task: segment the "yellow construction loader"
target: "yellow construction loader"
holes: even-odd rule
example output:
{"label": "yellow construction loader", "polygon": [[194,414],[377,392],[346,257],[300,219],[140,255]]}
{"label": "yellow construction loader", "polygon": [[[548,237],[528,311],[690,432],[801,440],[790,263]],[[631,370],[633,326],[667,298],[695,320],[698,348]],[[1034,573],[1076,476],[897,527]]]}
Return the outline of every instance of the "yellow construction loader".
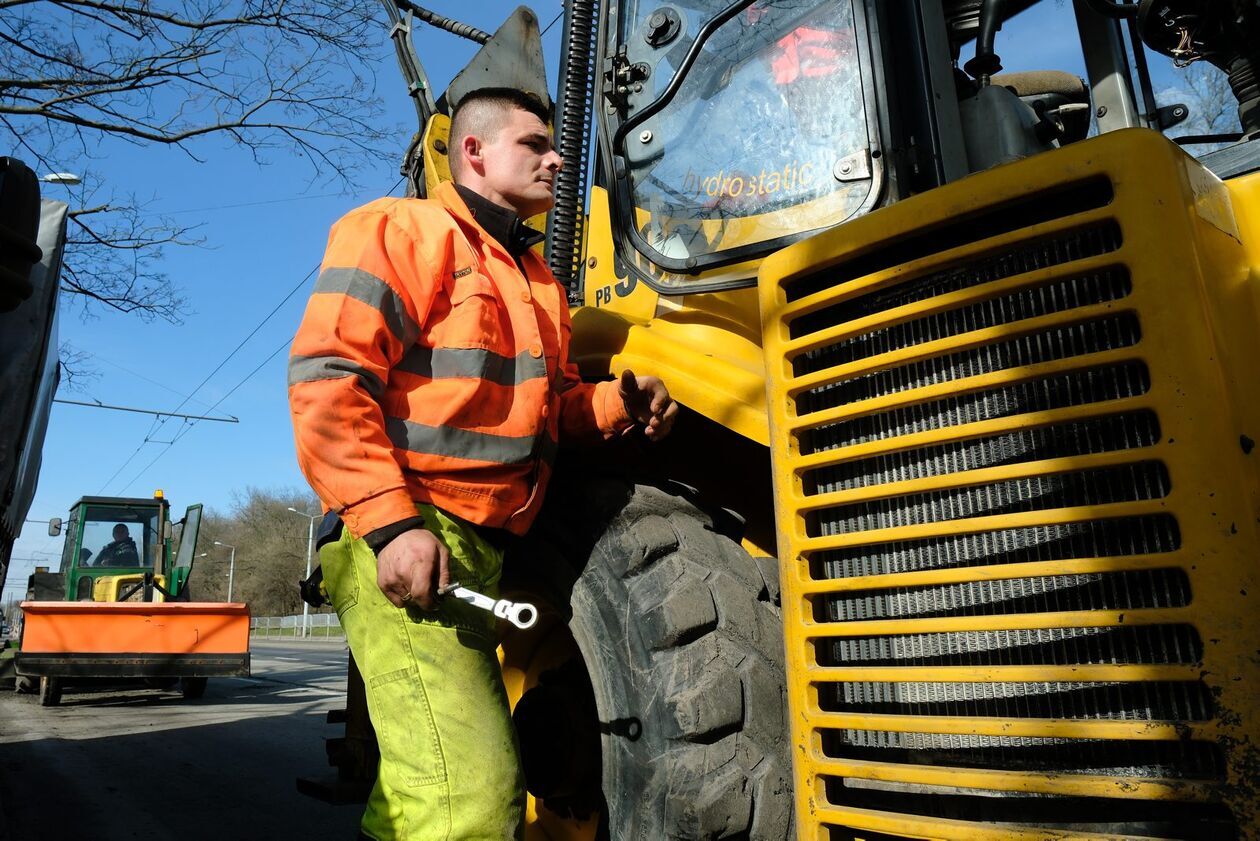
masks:
{"label": "yellow construction loader", "polygon": [[[566,5],[555,133],[566,162],[548,224],[550,265],[573,292],[575,360],[591,380],[627,369],[662,376],[686,412],[664,445],[562,455],[544,517],[509,563],[507,596],[540,606],[535,628],[504,633],[502,655],[530,793],[531,839],[1260,838],[1260,630],[1255,619],[1260,559],[1260,395],[1255,374],[1260,336],[1260,7],[1248,0],[1078,0],[1053,4],[1084,56],[1088,79],[1053,68],[1003,75],[1001,26],[1032,0],[570,0]],[[548,95],[534,15],[521,8],[493,37],[400,0],[390,0],[398,49],[422,126],[403,163],[415,196],[447,177],[448,111],[470,89],[505,84]],[[1170,136],[1188,108],[1155,103],[1143,45],[1183,63],[1206,60],[1229,76],[1243,133],[1211,138],[1221,148],[1196,158]],[[408,39],[416,19],[485,43],[480,53],[436,100]],[[372,773],[371,731],[352,683],[346,738],[329,745],[344,782]]]}

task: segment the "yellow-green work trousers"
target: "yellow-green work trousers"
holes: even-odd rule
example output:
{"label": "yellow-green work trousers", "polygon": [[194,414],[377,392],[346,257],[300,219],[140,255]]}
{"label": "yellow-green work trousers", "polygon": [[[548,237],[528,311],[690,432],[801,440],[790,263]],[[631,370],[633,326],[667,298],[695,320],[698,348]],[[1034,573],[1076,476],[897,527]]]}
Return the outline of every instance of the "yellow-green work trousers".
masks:
{"label": "yellow-green work trousers", "polygon": [[[324,580],[365,684],[370,717],[376,732],[381,754],[378,776],[361,823],[362,833],[377,841],[500,841],[521,837],[524,813],[524,792],[518,749],[496,652],[493,615],[448,596],[433,612],[392,606],[377,585],[376,558],[368,546],[344,529],[340,540],[320,549]],[[418,505],[427,526],[450,550],[451,580],[489,595],[497,594],[503,554],[467,524],[429,505]]]}

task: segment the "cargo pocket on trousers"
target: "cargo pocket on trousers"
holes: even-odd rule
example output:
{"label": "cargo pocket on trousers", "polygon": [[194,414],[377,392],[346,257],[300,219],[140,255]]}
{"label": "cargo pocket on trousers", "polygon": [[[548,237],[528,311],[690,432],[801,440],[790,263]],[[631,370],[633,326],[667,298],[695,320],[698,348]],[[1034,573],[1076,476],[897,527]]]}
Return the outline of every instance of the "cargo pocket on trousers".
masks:
{"label": "cargo pocket on trousers", "polygon": [[406,786],[417,787],[446,782],[446,768],[425,687],[415,666],[373,677],[368,683],[373,705],[379,713],[374,720],[382,757],[382,766],[387,764],[394,769],[400,781]]}
{"label": "cargo pocket on trousers", "polygon": [[319,550],[319,560],[324,578],[324,587],[340,620],[358,601],[360,588],[353,558],[353,543],[343,539],[325,546]]}

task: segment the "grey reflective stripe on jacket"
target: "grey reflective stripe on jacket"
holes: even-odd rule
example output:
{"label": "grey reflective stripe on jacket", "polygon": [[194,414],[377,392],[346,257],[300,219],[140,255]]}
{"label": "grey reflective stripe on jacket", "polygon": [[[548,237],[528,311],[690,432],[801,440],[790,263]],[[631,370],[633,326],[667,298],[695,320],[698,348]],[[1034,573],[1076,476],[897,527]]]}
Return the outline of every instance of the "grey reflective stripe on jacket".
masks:
{"label": "grey reflective stripe on jacket", "polygon": [[385,417],[386,434],[395,447],[414,453],[503,464],[524,464],[538,458],[549,463],[553,462],[558,444],[544,431],[534,436],[507,436],[446,426],[434,427],[394,417]]}
{"label": "grey reflective stripe on jacket", "polygon": [[514,357],[507,357],[489,350],[477,348],[431,348],[417,344],[407,351],[395,369],[432,379],[451,378],[475,378],[506,386],[516,386],[533,379],[547,377],[546,360],[541,357],[536,358],[527,351],[523,351]]}
{"label": "grey reflective stripe on jacket", "polygon": [[409,347],[416,341],[420,329],[408,314],[402,298],[383,280],[361,269],[329,267],[323,270],[318,278],[313,294],[328,293],[341,294],[359,301],[381,312],[387,327],[404,347]]}
{"label": "grey reflective stripe on jacket", "polygon": [[290,358],[288,366],[288,383],[290,387],[298,383],[341,378],[351,376],[358,377],[362,388],[374,399],[379,401],[384,393],[384,383],[373,373],[352,360],[337,356],[315,357],[294,356]]}

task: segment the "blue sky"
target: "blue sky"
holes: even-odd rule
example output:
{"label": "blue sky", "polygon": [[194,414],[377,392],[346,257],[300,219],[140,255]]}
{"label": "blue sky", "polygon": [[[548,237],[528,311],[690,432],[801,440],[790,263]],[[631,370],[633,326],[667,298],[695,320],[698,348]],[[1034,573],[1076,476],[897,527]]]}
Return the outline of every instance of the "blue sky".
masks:
{"label": "blue sky", "polygon": [[[81,393],[62,392],[60,397],[173,411],[278,304],[278,310],[179,411],[196,414],[224,400],[212,413],[239,417],[238,424],[202,422],[189,429],[170,419],[157,426],[149,416],[57,404],[52,413],[37,496],[28,517],[38,521],[61,515],[82,494],[148,496],[161,487],[178,513],[196,501],[218,510],[230,509],[234,494],[248,487],[299,488],[306,486],[295,461],[285,393],[285,359],[331,225],[343,213],[390,190],[399,181],[396,162],[363,174],[357,193],[336,195],[326,183],[311,181],[311,171],[303,162],[276,155],[262,168],[240,150],[218,141],[196,147],[203,164],[176,150],[107,144],[89,168],[109,185],[151,200],[152,209],[186,223],[201,223],[206,248],[168,248],[164,268],[190,301],[192,313],[182,324],[149,323],[98,308],[85,320],[75,302],[62,301],[61,340],[91,355],[89,363],[101,375]],[[997,40],[1008,70],[1056,68],[1084,74],[1069,3],[1044,3],[1009,23]],[[417,24],[417,48],[434,87],[440,91],[477,50],[472,42]],[[414,114],[396,69],[386,29],[381,29],[378,91],[387,101],[400,155],[414,130]],[[42,523],[28,523],[17,543],[4,597],[16,596],[36,563],[56,567],[62,539],[48,537]],[[492,32],[518,4],[496,0],[476,3],[427,0],[426,7]],[[543,38],[553,90],[561,26],[558,22]],[[544,27],[561,11],[561,0],[530,2]],[[1155,66],[1157,89],[1176,84],[1165,60]],[[82,162],[71,159],[55,162],[62,171],[83,172]],[[58,187],[48,184],[46,194],[56,198]]]}

